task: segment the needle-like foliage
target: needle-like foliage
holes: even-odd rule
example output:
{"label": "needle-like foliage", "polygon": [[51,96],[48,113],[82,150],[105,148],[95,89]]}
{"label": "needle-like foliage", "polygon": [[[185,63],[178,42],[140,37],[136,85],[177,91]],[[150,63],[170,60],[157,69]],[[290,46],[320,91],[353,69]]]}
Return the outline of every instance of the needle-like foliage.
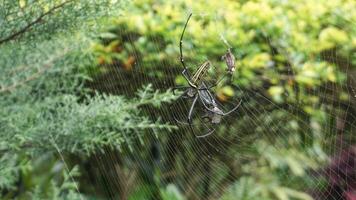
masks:
{"label": "needle-like foliage", "polygon": [[76,185],[72,178],[66,178],[70,172],[65,163],[61,173],[63,177],[60,182],[53,179],[45,186],[51,189],[42,189],[38,183],[32,189],[28,181],[24,187],[25,197],[17,189],[21,183],[18,179],[25,179],[28,173],[36,169],[35,162],[44,155],[54,155],[61,154],[59,158],[63,159],[62,154],[69,154],[79,156],[86,156],[96,152],[100,152],[103,148],[120,149],[124,146],[131,148],[130,144],[142,137],[144,133],[156,133],[163,130],[171,131],[175,127],[156,119],[150,119],[144,115],[141,106],[150,104],[158,107],[164,102],[169,102],[174,99],[169,90],[164,93],[155,92],[150,84],[137,93],[136,98],[131,99],[121,96],[106,95],[91,91],[84,87],[85,82],[90,80],[90,64],[93,60],[90,52],[86,50],[90,46],[91,35],[100,29],[100,24],[105,23],[101,17],[118,15],[123,2],[108,0],[97,1],[91,0],[77,0],[55,1],[48,0],[34,1],[13,1],[1,0],[0,5],[0,128],[0,198],[52,198],[67,198],[78,191],[76,187],[61,187],[65,185]]}

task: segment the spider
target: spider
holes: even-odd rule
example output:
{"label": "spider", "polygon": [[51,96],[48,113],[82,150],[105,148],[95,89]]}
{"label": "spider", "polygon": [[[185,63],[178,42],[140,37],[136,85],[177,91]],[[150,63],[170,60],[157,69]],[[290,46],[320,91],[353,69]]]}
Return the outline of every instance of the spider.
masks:
{"label": "spider", "polygon": [[[186,22],[183,29],[180,39],[180,61],[183,67],[183,71],[181,73],[186,80],[189,86],[182,86],[173,88],[173,94],[178,89],[186,89],[177,99],[194,99],[190,107],[188,115],[187,122],[183,122],[174,117],[177,123],[188,124],[193,133],[192,122],[192,115],[195,107],[198,101],[202,104],[205,114],[201,119],[207,119],[211,125],[216,125],[220,123],[222,119],[222,117],[228,115],[236,110],[240,105],[241,101],[231,110],[227,112],[223,112],[223,111],[218,105],[217,101],[214,97],[210,90],[212,88],[216,86],[222,79],[212,86],[208,87],[206,83],[203,80],[211,66],[210,61],[206,61],[201,65],[198,68],[191,77],[190,75],[184,61],[182,46],[184,34],[188,23],[193,13],[190,13]],[[197,137],[205,137],[209,135],[216,130],[213,128],[209,128],[208,132],[202,135],[196,136]],[[227,70],[230,72],[232,70]]]}

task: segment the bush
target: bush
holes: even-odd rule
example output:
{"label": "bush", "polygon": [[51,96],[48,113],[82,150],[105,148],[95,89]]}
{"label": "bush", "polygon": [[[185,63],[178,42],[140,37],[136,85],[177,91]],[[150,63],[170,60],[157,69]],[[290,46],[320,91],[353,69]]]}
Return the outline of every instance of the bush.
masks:
{"label": "bush", "polygon": [[[224,121],[217,132],[205,142],[195,143],[186,133],[186,128],[178,132],[182,137],[168,136],[163,165],[175,174],[173,178],[160,180],[177,183],[188,199],[201,198],[217,198],[233,181],[237,187],[232,186],[222,198],[227,199],[235,199],[237,193],[242,195],[240,199],[312,199],[305,191],[320,181],[309,173],[314,170],[321,169],[328,159],[327,152],[335,151],[333,144],[336,138],[335,123],[337,117],[355,112],[348,105],[351,97],[348,91],[343,89],[347,79],[346,68],[353,67],[356,61],[352,54],[355,49],[355,36],[356,30],[353,25],[356,18],[352,11],[356,8],[354,1],[311,1],[301,0],[289,2],[271,0],[243,1],[231,1],[225,0],[207,3],[203,1],[175,1],[175,2],[140,0],[129,5],[124,16],[112,20],[112,25],[100,36],[101,40],[92,47],[97,55],[97,63],[103,68],[114,68],[122,73],[131,75],[117,77],[118,86],[128,82],[132,83],[132,76],[145,77],[135,81],[136,87],[148,80],[158,87],[166,88],[174,85],[187,84],[180,74],[182,67],[179,62],[179,38],[188,15],[191,9],[193,16],[187,27],[183,42],[183,50],[186,61],[192,73],[204,60],[209,59],[215,67],[207,78],[213,81],[222,76],[226,69],[222,56],[230,45],[238,63],[232,86],[226,82],[218,85],[215,91],[220,101],[229,104],[237,99],[242,99],[243,103],[238,113]],[[120,91],[130,95],[132,89],[126,88]],[[184,144],[184,148],[170,154],[170,149],[180,148]],[[181,109],[177,105],[174,112],[181,113]],[[202,147],[196,145],[206,145],[207,151]],[[174,161],[175,166],[166,165]],[[172,142],[178,138],[184,140]],[[194,170],[187,172],[193,166]]]}

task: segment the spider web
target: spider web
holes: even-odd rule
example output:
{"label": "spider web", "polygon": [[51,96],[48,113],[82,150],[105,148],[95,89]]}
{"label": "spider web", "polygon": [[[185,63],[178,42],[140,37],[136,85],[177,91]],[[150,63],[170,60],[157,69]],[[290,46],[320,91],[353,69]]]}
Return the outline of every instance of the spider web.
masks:
{"label": "spider web", "polygon": [[[310,91],[309,95],[319,97],[321,101],[311,109],[319,110],[326,108],[325,117],[317,122],[312,119],[306,120],[310,115],[300,111],[303,104],[302,98],[295,103],[277,103],[267,94],[265,89],[243,87],[236,84],[232,85],[236,96],[219,103],[219,107],[226,111],[234,107],[240,99],[242,103],[237,111],[228,116],[224,116],[221,123],[215,126],[216,131],[207,137],[199,138],[194,136],[203,134],[207,129],[201,117],[205,112],[200,102],[195,106],[193,117],[193,133],[188,126],[174,122],[173,115],[185,122],[193,99],[180,99],[170,105],[164,105],[162,109],[147,108],[146,111],[152,119],[159,119],[177,125],[179,129],[171,133],[163,132],[156,137],[153,132],[146,134],[144,144],[137,144],[134,151],[114,152],[109,150],[101,155],[95,155],[93,165],[97,167],[95,176],[91,169],[86,172],[96,177],[90,182],[99,196],[101,192],[114,199],[128,197],[132,199],[145,199],[149,193],[152,199],[158,199],[165,192],[172,194],[179,193],[187,199],[217,199],[229,192],[242,199],[255,199],[251,193],[266,191],[275,199],[283,199],[284,195],[297,199],[343,199],[352,200],[356,198],[356,172],[355,119],[356,79],[351,75],[354,71],[351,61],[355,58],[347,58],[346,68],[343,72],[349,77],[345,83],[331,83]],[[138,86],[133,83],[153,84],[154,88],[163,90],[176,86],[175,78],[184,69],[179,64],[179,37],[172,46],[176,54],[176,60],[171,61],[145,62],[141,58],[146,55],[131,54],[135,61],[131,70],[125,70],[119,63],[109,66],[109,72],[97,78],[93,85],[99,91],[132,97]],[[192,30],[189,23],[183,43],[185,59],[191,74],[208,57],[201,58],[195,57],[200,50],[188,45],[185,39],[192,42],[191,35],[193,31],[201,31],[203,36],[204,30]],[[158,55],[164,55],[160,38],[151,37],[155,44],[150,50]],[[219,23],[218,18],[210,13],[193,13],[194,20],[212,19]],[[117,30],[124,36],[127,43],[134,43],[138,37],[123,30]],[[221,73],[214,74],[218,67],[214,66],[209,75],[212,83],[220,77]],[[337,63],[341,58],[334,53],[327,55],[329,62]],[[342,101],[335,98],[340,90],[347,93],[348,99]],[[162,74],[158,75],[150,71],[149,67],[161,68]],[[286,75],[292,78],[295,74],[292,66]],[[227,29],[220,32],[222,37],[231,30]],[[271,43],[273,39],[268,36],[264,43]],[[238,69],[233,79],[239,79],[240,75]],[[261,193],[260,199],[271,199]],[[289,94],[284,92],[281,97],[287,98]],[[217,89],[211,89],[212,93],[216,95]],[[222,38],[216,37],[223,43]],[[272,78],[265,77],[268,81]]]}

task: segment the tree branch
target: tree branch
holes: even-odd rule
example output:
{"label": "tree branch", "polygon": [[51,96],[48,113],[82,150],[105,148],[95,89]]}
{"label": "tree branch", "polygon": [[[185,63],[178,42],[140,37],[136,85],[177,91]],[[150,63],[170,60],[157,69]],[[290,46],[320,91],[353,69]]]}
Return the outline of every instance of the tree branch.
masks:
{"label": "tree branch", "polygon": [[4,43],[14,39],[18,36],[24,33],[30,29],[32,27],[38,23],[42,21],[42,19],[48,15],[49,15],[58,9],[61,8],[67,4],[72,2],[75,0],[68,0],[58,5],[53,7],[49,10],[41,15],[36,19],[21,29],[4,38],[5,39],[0,39],[0,45]]}

